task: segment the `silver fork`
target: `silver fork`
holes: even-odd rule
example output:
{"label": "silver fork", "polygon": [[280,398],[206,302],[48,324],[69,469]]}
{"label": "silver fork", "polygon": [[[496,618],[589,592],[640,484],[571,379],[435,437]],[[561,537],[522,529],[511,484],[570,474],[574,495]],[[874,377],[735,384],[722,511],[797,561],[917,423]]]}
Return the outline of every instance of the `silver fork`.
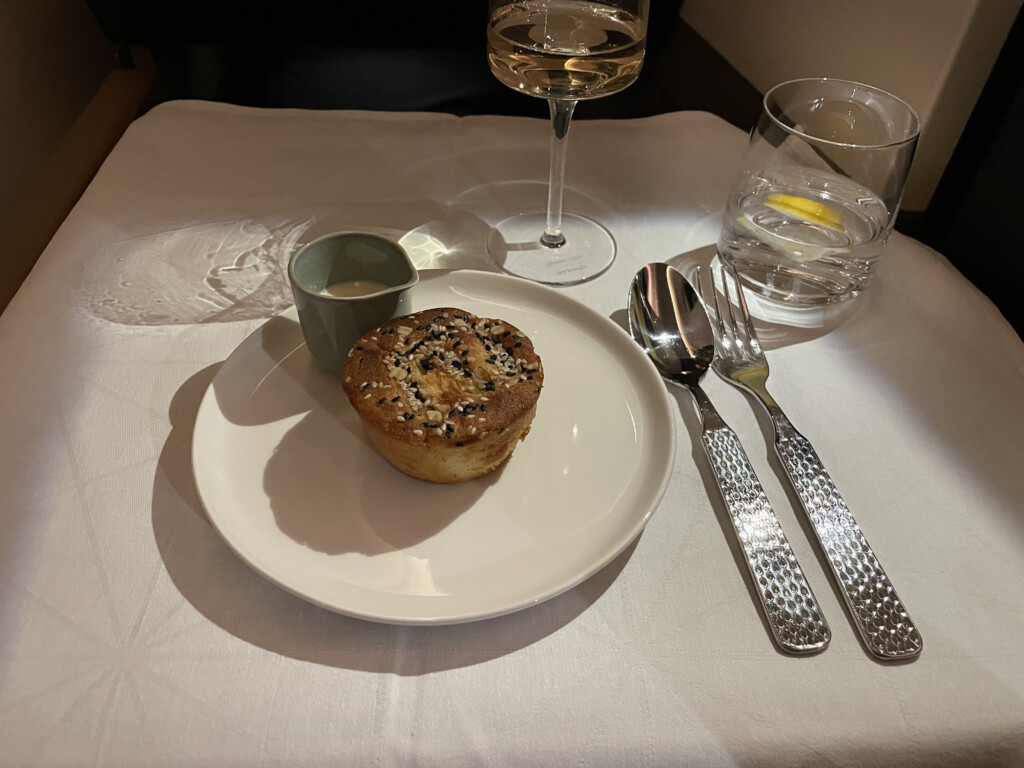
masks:
{"label": "silver fork", "polygon": [[[715,371],[730,383],[755,396],[768,412],[774,426],[776,452],[811,524],[863,642],[873,655],[884,660],[900,660],[917,656],[922,648],[922,638],[874,553],[809,441],[796,430],[766,388],[769,366],[759,342],[737,275],[729,265],[720,263],[720,281],[711,270],[710,287],[697,269],[697,283],[706,308],[712,306],[717,352],[713,364]],[[734,293],[740,316],[735,315],[731,293]],[[736,289],[730,292],[730,276]],[[721,284],[721,300],[717,284]]]}

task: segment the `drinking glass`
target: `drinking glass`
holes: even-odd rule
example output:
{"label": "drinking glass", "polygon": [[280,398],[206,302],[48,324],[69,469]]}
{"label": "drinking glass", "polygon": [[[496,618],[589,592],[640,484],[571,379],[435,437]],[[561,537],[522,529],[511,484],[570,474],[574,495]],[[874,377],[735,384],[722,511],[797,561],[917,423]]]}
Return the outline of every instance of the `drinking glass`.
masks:
{"label": "drinking glass", "polygon": [[608,96],[634,83],[641,69],[645,51],[649,0],[489,0],[488,59],[492,73],[504,84],[523,94],[548,100],[552,125],[547,209],[522,212],[497,224],[488,241],[488,255],[505,272],[543,283],[564,285],[583,282],[604,272],[615,259],[615,242],[608,230],[588,217],[562,211],[566,149],[571,119],[578,101]]}
{"label": "drinking glass", "polygon": [[764,97],[761,115],[751,133],[738,178],[727,201],[718,247],[720,259],[732,264],[745,288],[762,297],[794,307],[815,307],[844,301],[859,295],[869,284],[896,218],[921,127],[917,115],[907,103],[882,90],[862,83],[826,78],[787,81],[769,90]]}

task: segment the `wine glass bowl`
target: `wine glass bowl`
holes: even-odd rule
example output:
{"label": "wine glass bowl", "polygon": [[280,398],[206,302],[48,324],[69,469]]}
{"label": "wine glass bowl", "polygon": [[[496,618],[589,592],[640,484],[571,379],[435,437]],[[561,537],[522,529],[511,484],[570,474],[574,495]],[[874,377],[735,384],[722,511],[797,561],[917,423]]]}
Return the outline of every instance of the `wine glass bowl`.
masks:
{"label": "wine glass bowl", "polygon": [[547,209],[519,213],[495,225],[488,240],[488,256],[507,273],[550,284],[572,284],[591,279],[608,269],[615,257],[615,240],[604,227],[583,215],[562,213],[566,146],[571,120],[577,101],[609,96],[633,84],[640,72],[645,52],[648,0],[607,0],[601,3],[584,0],[490,0],[487,34],[489,67],[499,81],[518,92],[549,101],[552,129]]}
{"label": "wine glass bowl", "polygon": [[614,94],[632,84],[640,73],[645,51],[646,28],[643,19],[615,6],[586,2],[536,1],[523,4],[492,2],[492,12],[488,29],[488,60],[492,73],[504,84],[513,89],[539,98],[585,100]]}

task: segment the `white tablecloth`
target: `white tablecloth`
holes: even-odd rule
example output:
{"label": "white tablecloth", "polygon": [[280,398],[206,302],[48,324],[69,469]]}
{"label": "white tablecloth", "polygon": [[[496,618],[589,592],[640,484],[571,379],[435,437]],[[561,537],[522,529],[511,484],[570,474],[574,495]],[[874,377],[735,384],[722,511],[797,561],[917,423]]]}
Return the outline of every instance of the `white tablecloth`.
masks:
{"label": "white tablecloth", "polygon": [[[876,281],[840,318],[796,330],[765,324],[775,396],[821,455],[922,633],[925,651],[913,663],[882,665],[864,651],[792,505],[766,440],[769,427],[750,401],[712,375],[705,388],[744,442],[834,630],[830,647],[818,656],[795,659],[775,651],[736,556],[699,444],[692,403],[678,392],[676,469],[665,498],[636,544],[592,579],[552,600],[501,618],[450,627],[396,627],[365,622],[320,609],[269,584],[231,553],[204,516],[191,474],[190,438],[199,402],[220,364],[249,333],[292,302],[281,268],[294,245],[328,230],[366,229],[401,239],[421,266],[489,268],[481,253],[489,219],[527,204],[543,205],[549,127],[541,121],[498,117],[252,110],[195,102],[161,104],[130,127],[0,320],[0,766],[554,765],[919,766],[1022,765],[1024,749],[1024,347],[992,305],[939,255],[902,235],[893,236]],[[637,268],[713,242],[743,133],[707,113],[678,113],[640,120],[579,122],[573,128],[568,167],[568,206],[597,213],[619,242],[618,260],[604,276],[563,292],[621,321],[627,285]]]}

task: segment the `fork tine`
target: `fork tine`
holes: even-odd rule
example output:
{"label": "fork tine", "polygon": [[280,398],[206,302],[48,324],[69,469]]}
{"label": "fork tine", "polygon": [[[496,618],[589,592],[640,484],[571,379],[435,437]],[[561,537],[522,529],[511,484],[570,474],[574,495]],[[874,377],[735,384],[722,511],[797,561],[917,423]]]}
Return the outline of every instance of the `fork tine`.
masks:
{"label": "fork tine", "polygon": [[712,291],[715,295],[715,312],[718,316],[718,326],[722,334],[723,343],[728,347],[736,347],[740,342],[739,335],[736,331],[736,318],[732,310],[732,300],[729,295],[729,283],[725,275],[721,273],[721,269],[718,270],[722,283],[722,301],[719,300],[718,282],[715,277],[715,266],[710,266]]}
{"label": "fork tine", "polygon": [[[740,279],[733,265],[729,264],[722,265],[733,278],[739,306],[741,312],[745,334],[750,345],[756,352],[760,353],[760,345],[753,321],[746,302]],[[723,274],[723,282],[726,278]]]}
{"label": "fork tine", "polygon": [[722,342],[724,333],[717,292],[715,285],[714,273],[709,266],[709,274],[711,283],[709,289],[705,282],[703,269],[698,265],[695,269],[695,274],[697,285],[697,290],[701,298],[706,310],[712,302],[714,305],[714,310],[712,320],[712,324],[715,337],[719,344]]}
{"label": "fork tine", "polygon": [[722,265],[719,263],[719,271],[721,279],[724,304],[725,308],[721,314],[729,313],[725,324],[730,329],[730,333],[737,347],[740,347],[742,343],[736,318],[733,308],[732,296],[729,287],[728,276],[724,273]]}

